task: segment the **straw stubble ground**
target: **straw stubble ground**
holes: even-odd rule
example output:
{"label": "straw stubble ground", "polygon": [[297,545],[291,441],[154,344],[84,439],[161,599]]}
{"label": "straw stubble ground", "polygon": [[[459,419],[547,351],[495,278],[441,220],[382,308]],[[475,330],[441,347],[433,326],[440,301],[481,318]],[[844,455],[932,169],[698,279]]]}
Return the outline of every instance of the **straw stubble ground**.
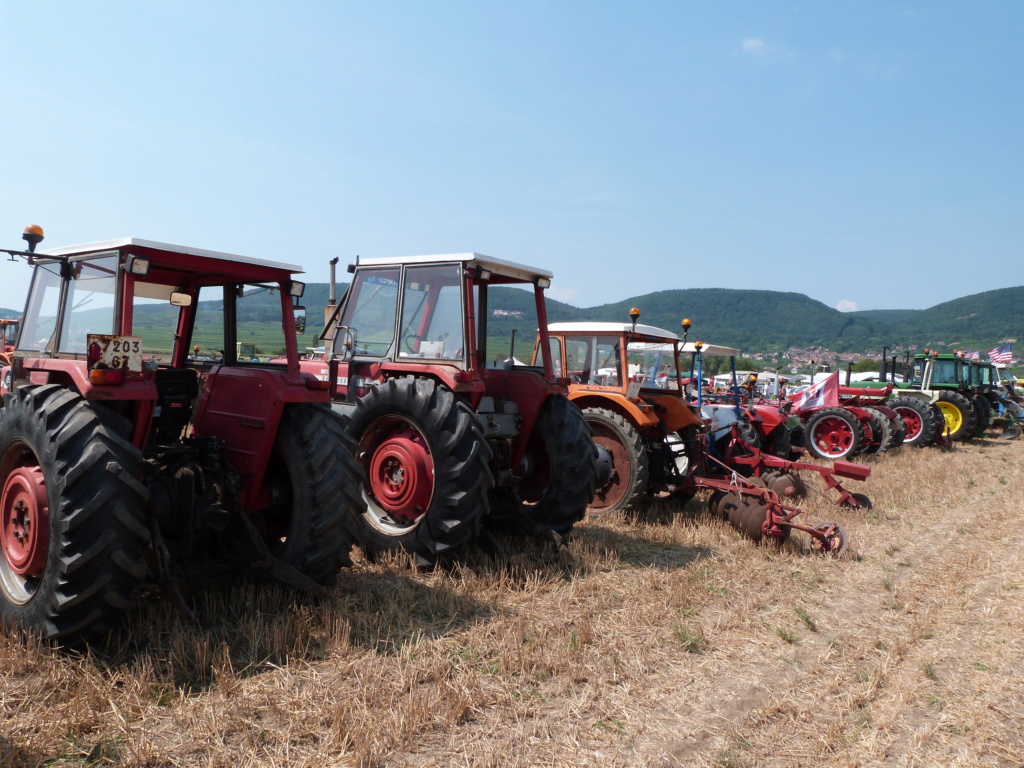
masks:
{"label": "straw stubble ground", "polygon": [[463,566],[419,574],[402,561],[357,565],[346,572],[326,603],[251,584],[200,596],[201,629],[182,628],[164,605],[150,605],[131,618],[131,628],[110,647],[81,657],[0,636],[0,763],[11,765],[380,766],[685,766],[1024,765],[1024,545],[1020,443],[983,440],[947,453],[930,449],[880,457],[865,488],[876,504],[872,513],[842,511],[818,498],[804,505],[814,520],[838,519],[852,536],[852,552],[836,560],[803,552],[804,536],[780,549],[755,546],[703,512],[699,498],[680,511],[662,503],[649,523],[617,517],[580,526],[567,550],[554,554],[534,542],[518,543],[521,552],[498,559],[474,552]]}

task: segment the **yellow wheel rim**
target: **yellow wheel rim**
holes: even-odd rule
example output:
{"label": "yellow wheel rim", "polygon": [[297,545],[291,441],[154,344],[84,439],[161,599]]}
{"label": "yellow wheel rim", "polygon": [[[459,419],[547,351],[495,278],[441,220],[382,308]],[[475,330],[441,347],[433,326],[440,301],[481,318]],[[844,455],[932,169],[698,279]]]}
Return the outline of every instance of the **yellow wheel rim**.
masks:
{"label": "yellow wheel rim", "polygon": [[945,424],[950,434],[954,434],[958,432],[962,426],[963,420],[961,411],[954,404],[943,401],[939,401],[937,404],[944,418]]}

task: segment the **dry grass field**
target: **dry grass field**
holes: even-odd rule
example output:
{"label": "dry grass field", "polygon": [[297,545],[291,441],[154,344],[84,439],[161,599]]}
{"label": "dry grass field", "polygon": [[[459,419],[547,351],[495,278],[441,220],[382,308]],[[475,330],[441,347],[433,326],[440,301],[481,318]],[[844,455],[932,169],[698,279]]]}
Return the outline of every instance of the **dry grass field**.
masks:
{"label": "dry grass field", "polygon": [[617,517],[581,525],[564,551],[550,551],[533,541],[503,544],[521,553],[498,557],[473,552],[461,566],[419,574],[403,562],[355,563],[324,602],[274,587],[246,584],[197,597],[201,628],[181,627],[165,604],[153,603],[131,617],[130,628],[107,647],[84,654],[58,651],[15,636],[0,636],[0,765],[21,766],[475,766],[1024,766],[1024,442],[982,440],[949,452],[927,449],[880,457],[867,484],[850,484],[871,494],[876,508],[868,513],[841,510],[817,497],[804,505],[815,522],[838,519],[852,536],[851,550],[840,558],[821,558],[803,551],[804,536],[780,548],[754,545],[704,513],[700,498],[681,508],[659,504],[644,522]]}

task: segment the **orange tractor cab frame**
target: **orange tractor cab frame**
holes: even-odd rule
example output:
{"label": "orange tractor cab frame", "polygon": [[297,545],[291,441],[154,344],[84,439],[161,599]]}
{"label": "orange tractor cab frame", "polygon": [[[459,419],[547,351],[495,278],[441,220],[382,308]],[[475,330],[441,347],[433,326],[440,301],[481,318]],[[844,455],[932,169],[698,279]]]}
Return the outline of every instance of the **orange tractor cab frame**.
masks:
{"label": "orange tractor cab frame", "polygon": [[607,322],[565,322],[550,324],[548,345],[539,337],[534,350],[535,361],[549,349],[557,372],[569,380],[569,399],[583,412],[599,450],[599,464],[603,469],[589,513],[598,514],[636,506],[645,494],[677,488],[698,454],[697,437],[704,430],[701,415],[688,405],[685,395],[686,385],[681,377],[678,354],[680,341],[674,333],[643,324]]}
{"label": "orange tractor cab frame", "polygon": [[490,300],[494,286],[530,286],[540,327],[547,329],[544,292],[553,277],[550,272],[474,253],[363,260],[349,268],[353,280],[323,334],[328,346],[323,359],[302,362],[305,369],[330,383],[336,408],[347,416],[349,433],[359,442],[358,460],[366,474],[358,540],[369,554],[402,548],[427,564],[475,537],[483,525],[502,517],[516,518],[524,528],[542,535],[567,533],[582,517],[595,489],[595,453],[585,421],[567,399],[565,384],[556,380],[550,355],[545,354],[532,366],[515,359],[515,330],[508,340],[489,338]]}
{"label": "orange tractor cab frame", "polygon": [[[331,410],[326,385],[299,369],[295,332],[305,317],[297,302],[305,286],[292,278],[298,266],[139,239],[129,238],[39,252],[7,252],[27,259],[34,270],[11,366],[3,372],[4,407],[0,425],[0,620],[54,636],[85,636],[106,630],[134,601],[147,579],[160,584],[186,614],[176,583],[226,575],[254,566],[295,585],[318,590],[348,561],[351,521],[359,474],[340,420]],[[256,365],[235,356],[238,329],[252,302],[268,294],[284,362]],[[215,349],[205,357],[192,356],[194,338]],[[338,457],[326,472],[322,454]]]}

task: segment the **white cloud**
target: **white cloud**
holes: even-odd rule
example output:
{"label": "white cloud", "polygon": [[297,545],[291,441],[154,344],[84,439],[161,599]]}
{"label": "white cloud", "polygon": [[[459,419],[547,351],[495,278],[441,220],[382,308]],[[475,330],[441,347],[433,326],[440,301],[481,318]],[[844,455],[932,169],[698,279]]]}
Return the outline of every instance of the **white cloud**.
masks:
{"label": "white cloud", "polygon": [[841,312],[850,312],[857,311],[858,305],[855,301],[845,299],[840,301],[839,301],[835,308]]}
{"label": "white cloud", "polygon": [[742,50],[753,55],[764,56],[769,55],[774,52],[774,48],[766,43],[762,40],[755,38],[747,38],[742,41],[741,46]]}

